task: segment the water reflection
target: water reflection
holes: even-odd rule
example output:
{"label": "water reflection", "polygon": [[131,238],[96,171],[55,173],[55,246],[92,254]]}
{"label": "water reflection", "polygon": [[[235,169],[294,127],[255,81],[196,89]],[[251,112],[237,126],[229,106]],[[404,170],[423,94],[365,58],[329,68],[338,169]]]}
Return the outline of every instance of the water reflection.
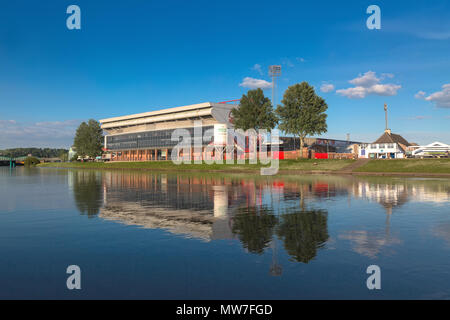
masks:
{"label": "water reflection", "polygon": [[233,220],[232,232],[237,235],[242,244],[249,252],[259,254],[263,253],[265,249],[269,246],[273,239],[275,226],[278,224],[278,217],[275,216],[272,211],[264,207],[252,207],[248,208],[239,208]]}
{"label": "water reflection", "polygon": [[98,172],[87,170],[81,170],[77,171],[69,171],[69,187],[72,188],[75,202],[76,205],[81,214],[85,214],[89,217],[92,217],[98,214],[102,205],[102,198],[103,194],[102,189],[102,183],[101,174]]}
{"label": "water reflection", "polygon": [[307,263],[316,256],[317,250],[323,247],[329,238],[327,224],[327,211],[323,210],[302,211],[304,210],[298,212],[285,214],[281,215],[279,226],[277,232],[279,236],[283,241],[284,247],[289,255],[296,261],[300,262]]}
{"label": "water reflection", "polygon": [[[349,206],[354,199],[377,203],[386,215],[384,231],[359,228],[341,231],[334,240],[350,241],[353,252],[374,259],[381,251],[403,242],[390,232],[390,215],[409,202],[431,202],[438,205],[447,205],[450,201],[450,181],[400,179],[343,177],[326,177],[314,176],[290,178],[272,178],[232,176],[208,176],[153,174],[138,172],[118,172],[72,171],[71,177],[75,201],[80,212],[89,216],[98,214],[103,219],[150,229],[161,229],[176,235],[208,241],[220,239],[238,239],[247,252],[260,255],[270,251],[273,261],[269,271],[273,275],[281,275],[282,268],[277,261],[277,250],[282,248],[291,260],[303,263],[309,263],[330,240],[328,227],[329,201],[347,197]],[[448,227],[436,228],[436,233],[445,239]]]}

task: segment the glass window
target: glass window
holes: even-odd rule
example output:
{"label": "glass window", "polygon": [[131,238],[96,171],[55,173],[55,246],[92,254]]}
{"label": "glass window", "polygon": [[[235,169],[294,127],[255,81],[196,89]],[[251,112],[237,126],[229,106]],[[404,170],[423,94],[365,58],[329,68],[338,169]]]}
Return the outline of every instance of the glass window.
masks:
{"label": "glass window", "polygon": [[[146,148],[151,148],[172,147],[178,144],[181,140],[181,138],[177,141],[172,141],[172,132],[176,129],[172,129],[168,130],[148,131],[147,132],[136,134],[125,134],[113,136],[106,136],[107,145],[108,149],[113,150],[129,149]],[[202,134],[205,138],[202,144],[203,146],[208,145],[212,141],[212,137],[205,137],[206,130],[213,130],[213,126],[202,127]],[[192,137],[194,132],[193,128],[186,128]]]}

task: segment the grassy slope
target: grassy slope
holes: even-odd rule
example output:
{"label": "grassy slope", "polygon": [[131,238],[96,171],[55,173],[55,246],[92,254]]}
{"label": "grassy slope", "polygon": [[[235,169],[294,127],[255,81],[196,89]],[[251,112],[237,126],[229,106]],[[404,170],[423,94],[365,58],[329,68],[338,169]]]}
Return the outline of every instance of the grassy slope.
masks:
{"label": "grassy slope", "polygon": [[[190,171],[225,171],[229,172],[248,171],[250,172],[259,170],[264,165],[258,164],[250,164],[240,165],[236,164],[232,165],[222,164],[215,164],[209,165],[204,163],[202,164],[185,164],[177,165],[169,161],[157,161],[153,162],[126,162],[104,163],[89,162],[85,163],[76,162],[72,163],[44,163],[37,166],[42,167],[76,168],[109,169],[132,169],[165,170]],[[306,159],[302,160],[280,160],[280,170],[316,171],[334,171],[339,170],[352,163],[355,160],[315,160]]]}
{"label": "grassy slope", "polygon": [[378,172],[419,173],[445,173],[450,174],[450,159],[398,159],[396,160],[372,160],[355,170],[355,172]]}

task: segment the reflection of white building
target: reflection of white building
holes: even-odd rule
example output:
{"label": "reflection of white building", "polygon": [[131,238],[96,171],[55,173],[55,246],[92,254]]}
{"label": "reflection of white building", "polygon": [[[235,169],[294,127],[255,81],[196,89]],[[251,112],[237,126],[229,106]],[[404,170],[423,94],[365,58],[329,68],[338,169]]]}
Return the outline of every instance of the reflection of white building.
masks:
{"label": "reflection of white building", "polygon": [[393,208],[402,205],[408,201],[408,192],[406,186],[403,184],[374,184],[366,182],[362,182],[358,184],[358,193],[362,198],[366,198],[370,201],[374,201],[381,204],[386,209],[386,213],[391,214]]}
{"label": "reflection of white building", "polygon": [[415,147],[415,149],[412,153],[412,155],[418,157],[422,156],[443,155],[448,155],[450,152],[450,146],[446,144],[439,142],[434,142],[425,146],[419,146]]}
{"label": "reflection of white building", "polygon": [[417,183],[411,184],[398,183],[394,184],[375,184],[367,182],[359,182],[353,192],[356,196],[379,203],[385,208],[387,213],[392,213],[392,209],[400,206],[408,202],[427,202],[435,204],[443,204],[450,203],[450,195],[448,186],[444,185],[437,187],[433,187],[425,183],[421,184]]}

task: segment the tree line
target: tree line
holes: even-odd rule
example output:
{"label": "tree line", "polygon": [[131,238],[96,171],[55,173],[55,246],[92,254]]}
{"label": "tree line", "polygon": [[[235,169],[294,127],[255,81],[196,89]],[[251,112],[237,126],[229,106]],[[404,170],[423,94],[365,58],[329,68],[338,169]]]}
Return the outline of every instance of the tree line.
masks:
{"label": "tree line", "polygon": [[68,153],[68,149],[48,148],[10,148],[12,149],[0,150],[0,154],[1,156],[17,158],[15,157],[22,157],[30,155],[37,158],[55,158],[60,157]]}

